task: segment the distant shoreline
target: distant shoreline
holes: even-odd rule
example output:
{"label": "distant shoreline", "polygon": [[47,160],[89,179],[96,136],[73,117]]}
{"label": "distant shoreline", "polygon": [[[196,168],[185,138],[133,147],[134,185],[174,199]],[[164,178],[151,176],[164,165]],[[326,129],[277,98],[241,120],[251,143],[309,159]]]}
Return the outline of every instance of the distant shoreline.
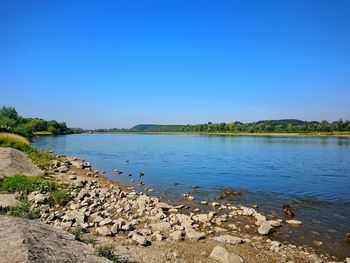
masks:
{"label": "distant shoreline", "polygon": [[350,137],[350,132],[323,132],[301,133],[227,133],[217,132],[213,133],[203,132],[152,132],[130,131],[109,131],[107,132],[92,132],[92,134],[148,134],[181,135],[207,135],[230,136],[252,136],[275,137]]}

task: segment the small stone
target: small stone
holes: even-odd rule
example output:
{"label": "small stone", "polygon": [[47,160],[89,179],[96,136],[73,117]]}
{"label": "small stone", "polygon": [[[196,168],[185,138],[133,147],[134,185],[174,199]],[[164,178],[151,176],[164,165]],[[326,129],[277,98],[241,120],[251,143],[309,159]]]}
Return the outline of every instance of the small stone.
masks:
{"label": "small stone", "polygon": [[300,225],[303,223],[301,221],[293,219],[285,221],[289,224],[296,225]]}
{"label": "small stone", "polygon": [[200,203],[203,205],[208,205],[208,201],[204,200],[203,199]]}
{"label": "small stone", "polygon": [[113,221],[109,218],[105,218],[107,219],[104,219],[101,221],[99,223],[100,226],[103,226],[111,223]]}
{"label": "small stone", "polygon": [[238,244],[243,243],[243,240],[241,238],[233,236],[227,235],[221,235],[220,237],[223,239],[225,243],[234,245]]}
{"label": "small stone", "polygon": [[136,242],[138,244],[144,246],[145,246],[150,242],[143,236],[138,234],[134,234],[132,237],[132,240]]}
{"label": "small stone", "polygon": [[96,232],[100,235],[107,236],[112,234],[108,227],[106,226],[101,226],[103,227],[98,227],[96,228]]}
{"label": "small stone", "polygon": [[151,229],[154,231],[160,231],[160,232],[169,230],[171,227],[170,223],[168,222],[159,222],[161,223],[156,223],[150,224]]}
{"label": "small stone", "polygon": [[266,221],[264,221],[260,226],[258,229],[258,233],[262,235],[266,235],[269,234],[272,229],[272,226]]}
{"label": "small stone", "polygon": [[179,230],[177,230],[170,234],[170,238],[174,241],[178,241],[183,240],[184,236],[184,235],[183,231]]}
{"label": "small stone", "polygon": [[193,196],[188,196],[187,199],[190,201],[192,201],[196,198]]}

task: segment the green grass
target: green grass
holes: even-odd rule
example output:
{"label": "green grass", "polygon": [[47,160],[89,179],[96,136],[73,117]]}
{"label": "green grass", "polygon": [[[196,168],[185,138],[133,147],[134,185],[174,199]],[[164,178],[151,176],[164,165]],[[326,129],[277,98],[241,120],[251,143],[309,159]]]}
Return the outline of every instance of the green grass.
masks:
{"label": "green grass", "polygon": [[76,227],[74,228],[70,228],[68,232],[74,235],[75,239],[80,241],[81,239],[82,232],[83,232],[81,228],[80,227]]}
{"label": "green grass", "polygon": [[99,256],[104,257],[110,260],[115,263],[117,263],[119,262],[117,257],[114,253],[114,249],[112,245],[103,245],[99,247],[98,247],[96,251],[96,254]]}
{"label": "green grass", "polygon": [[47,170],[49,169],[50,165],[50,161],[55,159],[54,155],[53,154],[48,152],[34,147],[29,147],[25,152],[27,155],[40,169],[48,171]]}
{"label": "green grass", "polygon": [[10,177],[5,177],[1,183],[0,188],[2,191],[11,193],[18,192],[22,193],[22,195],[27,195],[33,191],[39,191],[43,193],[51,192],[56,190],[61,186],[57,182],[45,178],[41,176],[32,176],[17,175]]}
{"label": "green grass", "polygon": [[69,196],[65,191],[61,190],[55,190],[51,192],[49,198],[50,203],[53,204],[65,205],[69,200]]}
{"label": "green grass", "polygon": [[33,209],[32,209],[30,204],[26,198],[17,202],[17,204],[13,207],[11,207],[8,213],[10,215],[25,218],[31,219],[35,219],[40,217],[40,210],[35,208]]}

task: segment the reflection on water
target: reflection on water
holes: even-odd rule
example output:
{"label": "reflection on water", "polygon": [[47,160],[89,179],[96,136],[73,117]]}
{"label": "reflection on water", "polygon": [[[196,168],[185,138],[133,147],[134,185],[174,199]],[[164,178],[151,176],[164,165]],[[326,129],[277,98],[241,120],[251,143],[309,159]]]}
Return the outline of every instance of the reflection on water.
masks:
{"label": "reflection on water", "polygon": [[[232,201],[237,204],[258,204],[261,211],[270,212],[275,211],[278,217],[283,218],[281,207],[283,203],[289,203],[293,208],[298,218],[304,222],[302,227],[289,229],[287,225],[282,232],[286,233],[293,232],[290,238],[309,243],[321,239],[326,247],[333,253],[344,256],[350,248],[345,238],[345,232],[350,229],[350,190],[350,138],[340,137],[252,137],[200,135],[159,135],[125,134],[83,134],[42,138],[33,144],[39,147],[52,150],[58,153],[73,156],[80,156],[92,162],[97,169],[106,171],[106,175],[123,183],[132,184],[127,174],[132,173],[136,186],[139,180],[137,176],[140,171],[145,173],[143,179],[147,187],[156,189],[158,194],[165,193],[174,200],[185,192],[191,192],[199,199],[213,199],[227,189],[242,191],[242,195],[237,197],[228,197],[223,201]],[[125,172],[119,176],[111,171],[116,168]],[[278,238],[287,239],[282,233]]]}

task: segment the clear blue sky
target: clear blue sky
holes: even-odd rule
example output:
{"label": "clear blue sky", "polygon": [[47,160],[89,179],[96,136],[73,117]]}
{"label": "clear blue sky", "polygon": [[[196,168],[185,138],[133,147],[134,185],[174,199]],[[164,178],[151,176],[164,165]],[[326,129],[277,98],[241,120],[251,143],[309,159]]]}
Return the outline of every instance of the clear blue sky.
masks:
{"label": "clear blue sky", "polygon": [[194,123],[230,121],[253,121],[263,119],[298,118],[304,120],[321,120],[350,119],[350,0],[341,0],[225,1],[151,1],[73,1],[67,0],[53,1],[1,0],[0,5],[0,105],[14,106],[21,115],[66,121],[69,126],[88,128],[128,127],[141,123]]}

